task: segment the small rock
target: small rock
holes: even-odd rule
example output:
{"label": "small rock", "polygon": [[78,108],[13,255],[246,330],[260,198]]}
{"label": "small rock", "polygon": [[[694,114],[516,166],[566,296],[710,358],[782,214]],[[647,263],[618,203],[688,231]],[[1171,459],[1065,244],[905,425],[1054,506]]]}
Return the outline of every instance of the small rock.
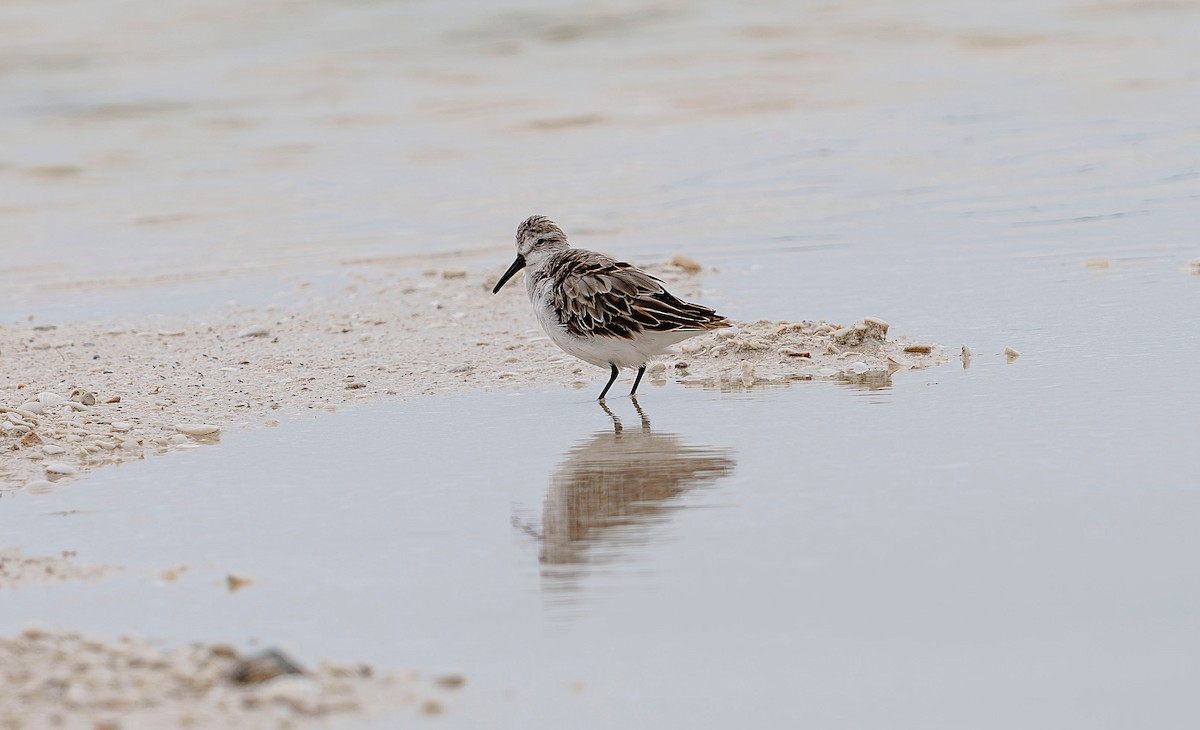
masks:
{"label": "small rock", "polygon": [[46,445],[42,447],[42,452],[47,455],[58,455],[65,453],[66,449],[60,446],[51,444],[52,445]]}
{"label": "small rock", "polygon": [[35,414],[42,414],[44,411],[44,405],[38,401],[32,401],[21,404],[18,409],[19,410]]}
{"label": "small rock", "polygon": [[659,361],[650,364],[647,369],[647,373],[652,376],[663,374],[666,369],[666,363]]}
{"label": "small rock", "polygon": [[1010,363],[1016,360],[1020,356],[1020,352],[1011,347],[1005,347],[1004,353],[1008,362]]}
{"label": "small rock", "polygon": [[877,339],[883,339],[886,335],[890,327],[889,323],[879,318],[871,317],[865,317],[863,323],[868,327],[868,336],[873,336],[873,330],[878,330],[878,335]]}
{"label": "small rock", "polygon": [[904,347],[904,352],[909,353],[929,354],[932,350],[932,346],[927,344],[911,344]]}
{"label": "small rock", "polygon": [[346,390],[362,389],[366,387],[366,384],[357,382],[351,382],[353,383],[348,383],[345,387]]}
{"label": "small rock", "polygon": [[76,474],[78,470],[75,467],[65,463],[59,462],[47,462],[44,467],[46,472],[53,474],[68,475]]}
{"label": "small rock", "polygon": [[675,254],[671,259],[670,263],[681,268],[688,274],[697,274],[702,271],[702,267],[700,263],[693,258],[682,254]]}
{"label": "small rock", "polygon": [[183,330],[158,330],[158,336],[163,337],[174,337],[183,336],[186,332]]}
{"label": "small rock", "polygon": [[240,338],[257,337],[261,337],[269,335],[269,331],[267,327],[260,325],[255,325],[244,328],[240,330],[235,335]]}
{"label": "small rock", "polygon": [[278,650],[269,649],[239,661],[231,671],[228,677],[234,682],[240,684],[259,684],[284,675],[301,675],[306,673],[297,664]]}
{"label": "small rock", "polygon": [[468,372],[472,370],[472,366],[464,363],[453,366],[447,370],[448,373],[463,373]]}
{"label": "small rock", "polygon": [[132,430],[133,424],[129,422],[114,421],[111,425],[111,430],[115,432],[126,432]]}
{"label": "small rock", "polygon": [[112,404],[113,403],[117,403],[121,402],[121,396],[117,395],[116,395],[107,400],[106,403]]}
{"label": "small rock", "polygon": [[442,271],[441,274],[443,279],[453,279],[464,278],[468,275],[466,269],[456,268],[450,268]]}

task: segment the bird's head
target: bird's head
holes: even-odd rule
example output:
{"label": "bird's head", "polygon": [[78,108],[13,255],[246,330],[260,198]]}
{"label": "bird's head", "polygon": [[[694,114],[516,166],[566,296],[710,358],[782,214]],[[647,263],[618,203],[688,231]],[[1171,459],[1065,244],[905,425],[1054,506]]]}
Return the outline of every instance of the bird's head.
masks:
{"label": "bird's head", "polygon": [[544,216],[535,216],[528,217],[519,225],[516,234],[517,256],[513,263],[495,286],[493,293],[497,292],[518,271],[527,266],[538,268],[545,259],[555,253],[569,248],[566,235],[554,222]]}

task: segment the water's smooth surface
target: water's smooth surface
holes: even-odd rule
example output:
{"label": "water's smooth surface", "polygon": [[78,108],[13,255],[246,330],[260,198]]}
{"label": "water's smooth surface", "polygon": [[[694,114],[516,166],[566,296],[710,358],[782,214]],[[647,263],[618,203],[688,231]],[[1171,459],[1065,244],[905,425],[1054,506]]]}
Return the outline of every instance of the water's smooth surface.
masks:
{"label": "water's smooth surface", "polygon": [[[454,726],[676,727],[796,724],[890,727],[1183,727],[1196,717],[1192,691],[1200,669],[1199,512],[1194,456],[1200,400],[1188,362],[1195,345],[1144,301],[1120,310],[1145,323],[1123,356],[1106,356],[1091,325],[1053,347],[1044,338],[1015,364],[982,352],[968,371],[954,365],[900,376],[884,389],[862,390],[819,382],[741,395],[678,387],[649,388],[640,401],[646,423],[627,399],[612,400],[613,419],[583,392],[558,389],[374,404],[258,432],[228,434],[219,446],[109,470],[45,496],[20,495],[2,505],[7,540],[33,553],[76,548],[85,560],[129,565],[129,575],[97,584],[24,589],[6,597],[0,633],[35,619],[108,635],[129,631],[178,640],[220,638],[288,646],[305,657],[329,656],[468,674],[470,687],[442,722]],[[1120,278],[1065,278],[1064,291],[1102,301],[1122,285]],[[156,585],[146,577],[180,562],[193,567],[179,583]],[[253,576],[254,586],[229,595],[221,583],[227,569]],[[1056,333],[1075,311],[1041,312]]]}

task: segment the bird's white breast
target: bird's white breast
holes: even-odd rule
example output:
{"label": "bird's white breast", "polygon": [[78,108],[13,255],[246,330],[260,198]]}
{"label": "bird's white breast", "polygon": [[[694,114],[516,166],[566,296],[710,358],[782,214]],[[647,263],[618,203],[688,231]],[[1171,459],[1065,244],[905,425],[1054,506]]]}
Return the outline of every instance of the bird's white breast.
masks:
{"label": "bird's white breast", "polygon": [[527,272],[525,282],[528,295],[539,323],[553,343],[569,354],[594,366],[607,369],[611,363],[621,368],[638,368],[654,358],[667,352],[670,346],[705,332],[679,330],[663,332],[651,331],[642,331],[631,339],[602,335],[579,337],[570,334],[558,318],[553,306],[552,279],[534,276],[532,272]]}

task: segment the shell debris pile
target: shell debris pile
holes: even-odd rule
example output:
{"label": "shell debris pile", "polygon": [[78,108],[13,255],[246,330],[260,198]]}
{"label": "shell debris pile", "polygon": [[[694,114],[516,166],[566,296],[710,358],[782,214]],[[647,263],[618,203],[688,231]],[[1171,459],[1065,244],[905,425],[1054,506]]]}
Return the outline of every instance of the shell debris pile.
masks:
{"label": "shell debris pile", "polygon": [[59,556],[26,556],[16,547],[0,547],[0,588],[14,588],[31,584],[45,584],[68,581],[96,581],[119,569],[111,566],[89,565],[76,562],[74,552],[64,552]]}
{"label": "shell debris pile", "polygon": [[298,720],[346,717],[406,708],[414,715],[431,701],[441,706],[452,702],[456,687],[420,679],[413,673],[377,673],[367,665],[345,665],[323,662],[307,671],[275,649],[243,658],[235,647],[225,644],[198,644],[172,649],[150,640],[127,636],[113,642],[53,628],[29,627],[13,638],[0,638],[0,666],[4,666],[5,686],[0,695],[0,727],[63,727],[70,728],[133,727],[243,728],[292,727]]}
{"label": "shell debris pile", "polygon": [[867,317],[849,325],[841,326],[822,321],[787,322],[762,320],[752,323],[738,323],[735,329],[724,330],[683,342],[681,346],[682,357],[667,359],[686,384],[730,390],[788,384],[795,381],[825,379],[868,385],[886,383],[894,373],[948,362],[951,358],[941,346],[886,338],[890,326],[882,319]]}

